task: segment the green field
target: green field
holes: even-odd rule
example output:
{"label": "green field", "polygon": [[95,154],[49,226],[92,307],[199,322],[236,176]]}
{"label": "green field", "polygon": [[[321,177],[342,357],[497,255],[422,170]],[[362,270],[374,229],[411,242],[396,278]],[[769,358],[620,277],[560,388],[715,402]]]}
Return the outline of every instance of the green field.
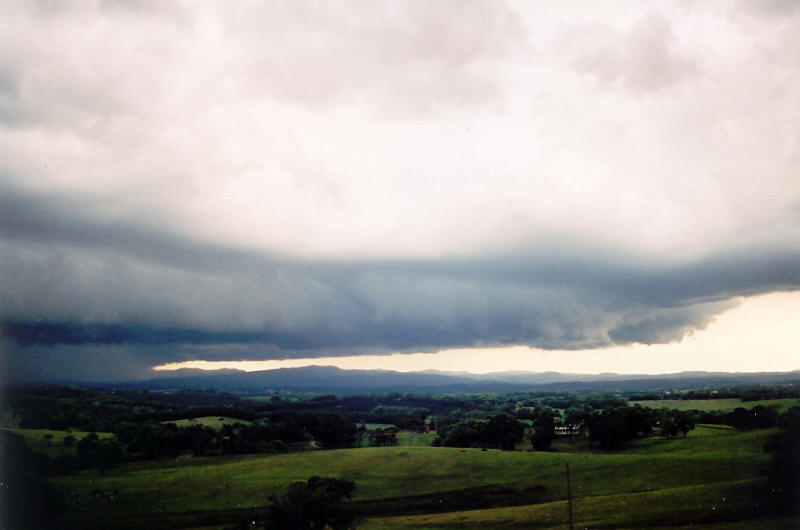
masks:
{"label": "green field", "polygon": [[752,401],[743,401],[738,398],[728,398],[724,399],[712,399],[690,400],[673,399],[657,400],[631,401],[628,403],[632,406],[639,404],[644,407],[653,408],[675,409],[684,411],[693,410],[697,410],[711,412],[716,412],[731,411],[739,407],[747,409],[751,409],[759,405],[766,407],[773,406],[777,406],[778,410],[782,412],[794,406],[800,406],[800,399],[792,398]]}
{"label": "green field", "polygon": [[[23,437],[28,446],[34,451],[45,454],[50,457],[54,457],[63,454],[75,454],[75,448],[74,443],[71,448],[67,448],[63,445],[63,441],[67,436],[71,436],[75,438],[76,442],[87,436],[90,432],[78,431],[65,431],[38,429],[8,428],[7,430],[19,435]],[[100,432],[95,434],[100,438],[109,438],[114,435],[111,433]]]}
{"label": "green field", "polygon": [[219,429],[226,424],[232,425],[238,423],[248,425],[253,424],[250,421],[227,417],[209,416],[204,417],[200,417],[176,420],[165,421],[161,423],[173,423],[177,426],[183,428],[198,425]]}
{"label": "green field", "polygon": [[392,424],[378,423],[361,423],[357,426],[362,426],[368,430],[384,429],[391,428],[396,428],[396,426]]}
{"label": "green field", "polygon": [[[303,452],[265,456],[211,457],[128,464],[102,475],[95,471],[54,479],[54,483],[68,494],[72,510],[67,522],[93,528],[134,528],[145,527],[182,528],[230,524],[267,504],[269,495],[293,480],[304,480],[315,474],[351,480],[358,484],[353,501],[364,516],[363,528],[504,528],[563,527],[566,523],[565,461],[571,469],[576,521],[592,528],[637,528],[743,519],[749,516],[750,492],[757,483],[757,473],[767,459],[761,448],[773,429],[746,433],[702,426],[685,439],[645,439],[618,453],[562,452],[555,453],[404,446]],[[92,498],[91,491],[116,492],[113,500]]]}
{"label": "green field", "polygon": [[[715,512],[727,504],[736,507],[747,506],[753,481],[743,480],[665,489],[649,492],[579,497],[573,501],[573,515],[580,527],[603,528],[646,528],[668,523],[672,525],[725,520]],[[367,521],[363,528],[367,529],[446,528],[458,527],[463,528],[566,528],[568,524],[568,506],[566,500],[532,505],[467,511],[454,514],[450,513],[378,518]]]}
{"label": "green field", "polygon": [[430,447],[437,433],[418,433],[407,431],[401,431],[397,433],[397,438],[398,446]]}

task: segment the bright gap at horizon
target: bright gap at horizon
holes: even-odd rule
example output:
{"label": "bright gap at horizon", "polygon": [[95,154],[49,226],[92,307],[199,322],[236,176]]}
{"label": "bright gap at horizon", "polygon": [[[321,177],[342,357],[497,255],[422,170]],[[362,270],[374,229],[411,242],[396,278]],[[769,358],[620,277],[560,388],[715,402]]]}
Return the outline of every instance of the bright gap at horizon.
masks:
{"label": "bright gap at horizon", "polygon": [[228,369],[252,371],[302,367],[314,365],[334,366],[343,369],[376,369],[406,372],[433,370],[481,374],[514,370],[538,372],[552,371],[580,373],[660,374],[687,371],[743,372],[788,371],[800,369],[800,291],[775,293],[743,298],[738,306],[721,314],[705,329],[687,334],[679,343],[621,346],[590,350],[545,350],[523,346],[488,348],[467,348],[443,350],[435,353],[424,353],[304,358],[276,360],[245,360],[215,361],[197,360],[164,364],[152,368],[158,371],[189,369],[215,370]]}

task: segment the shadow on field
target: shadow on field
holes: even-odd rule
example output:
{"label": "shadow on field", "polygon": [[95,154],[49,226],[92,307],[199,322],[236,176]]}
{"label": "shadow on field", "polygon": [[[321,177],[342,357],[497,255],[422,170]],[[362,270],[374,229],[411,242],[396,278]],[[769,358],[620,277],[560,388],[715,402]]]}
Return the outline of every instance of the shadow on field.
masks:
{"label": "shadow on field", "polygon": [[452,491],[438,492],[431,494],[397,497],[386,499],[358,501],[349,504],[361,515],[380,515],[384,516],[461,511],[466,510],[537,504],[554,500],[548,494],[546,488],[540,484],[526,487],[492,486],[484,486]]}
{"label": "shadow on field", "polygon": [[[385,517],[397,515],[411,515],[454,512],[475,509],[528,505],[549,502],[554,500],[543,485],[536,485],[525,487],[510,486],[485,486],[421,495],[407,496],[376,500],[352,501],[346,502],[360,517]],[[159,528],[180,528],[231,525],[261,518],[268,508],[264,506],[219,510],[199,510],[184,512],[166,512],[140,514],[114,520],[115,527],[120,529]],[[65,521],[65,528],[96,530],[108,528],[108,520],[81,519]]]}

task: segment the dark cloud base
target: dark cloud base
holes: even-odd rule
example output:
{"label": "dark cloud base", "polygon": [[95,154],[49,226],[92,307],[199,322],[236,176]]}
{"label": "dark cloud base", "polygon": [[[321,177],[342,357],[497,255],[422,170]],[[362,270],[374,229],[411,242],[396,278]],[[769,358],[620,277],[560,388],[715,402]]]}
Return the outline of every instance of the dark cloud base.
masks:
{"label": "dark cloud base", "polygon": [[444,259],[410,260],[303,260],[264,254],[254,250],[201,243],[165,229],[100,217],[88,197],[35,196],[7,188],[0,193],[0,284],[1,362],[13,378],[42,378],[57,373],[116,375],[123,379],[156,364],[199,358],[211,360],[288,358],[371,353],[434,351],[439,349],[523,344],[546,349],[581,349],[633,343],[666,343],[680,340],[686,333],[706,327],[713,317],[737,304],[735,297],[800,288],[800,248],[746,245],[693,260],[666,262],[556,238],[511,253]]}
{"label": "dark cloud base", "polygon": [[195,329],[169,328],[98,323],[92,324],[81,324],[58,322],[2,322],[0,326],[0,334],[15,341],[21,347],[40,346],[53,346],[59,344],[74,345],[167,344],[234,344],[265,343],[272,344],[282,349],[306,349],[312,346],[302,339],[269,332],[212,332]]}

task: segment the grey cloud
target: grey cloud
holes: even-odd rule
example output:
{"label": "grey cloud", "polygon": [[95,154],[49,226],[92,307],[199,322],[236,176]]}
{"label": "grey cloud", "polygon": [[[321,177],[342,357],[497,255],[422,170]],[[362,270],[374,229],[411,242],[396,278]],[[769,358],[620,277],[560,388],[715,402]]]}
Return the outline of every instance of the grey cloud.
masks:
{"label": "grey cloud", "polygon": [[391,2],[345,4],[336,7],[307,4],[263,4],[259,14],[232,11],[230,19],[237,28],[250,28],[241,35],[243,45],[251,51],[260,77],[251,79],[260,91],[285,99],[315,105],[365,95],[376,98],[383,109],[397,111],[398,106],[414,114],[431,111],[436,105],[452,106],[469,105],[497,97],[500,92],[495,73],[488,65],[488,61],[505,59],[527,44],[526,29],[505,2],[429,2],[415,1],[400,4]]}
{"label": "grey cloud", "polygon": [[154,374],[150,367],[160,362],[162,358],[180,356],[181,348],[174,345],[167,346],[93,345],[58,345],[43,347],[20,347],[15,341],[0,337],[0,383],[14,383],[34,380],[89,381],[116,381],[149,378]]}
{"label": "grey cloud", "polygon": [[674,84],[697,73],[698,67],[695,59],[686,51],[681,49],[675,39],[669,20],[661,14],[652,11],[640,19],[626,32],[621,33],[611,28],[592,28],[573,32],[565,45],[572,57],[572,65],[577,71],[594,76],[602,83],[611,86],[619,86],[636,93],[652,92]]}
{"label": "grey cloud", "polygon": [[667,343],[681,340],[687,334],[692,334],[695,330],[705,328],[713,319],[717,315],[739,304],[735,299],[725,299],[720,301],[702,302],[691,305],[683,305],[674,307],[650,309],[642,312],[633,312],[626,314],[619,325],[608,332],[609,337],[616,343],[630,343],[634,342],[646,344]]}
{"label": "grey cloud", "polygon": [[0,123],[11,123],[19,121],[21,113],[19,106],[19,93],[18,80],[16,76],[7,65],[0,61]]}
{"label": "grey cloud", "polygon": [[10,354],[35,359],[45,369],[52,368],[63,351],[77,352],[125,348],[133,364],[140,349],[142,364],[185,359],[187,346],[202,347],[205,358],[271,358],[399,351],[429,351],[450,347],[524,344],[551,349],[578,349],[634,342],[655,343],[675,341],[691,330],[705,327],[713,316],[732,306],[732,297],[800,288],[799,249],[745,248],[691,262],[665,264],[597,248],[543,254],[532,252],[478,258],[333,262],[288,260],[251,251],[200,244],[133,225],[104,224],[55,198],[23,201],[24,195],[16,192],[12,217],[4,214],[0,228],[0,291],[5,338],[17,344]]}
{"label": "grey cloud", "polygon": [[[503,2],[414,2],[285,3],[180,5],[154,2],[40,5],[23,3],[10,10],[1,44],[20,51],[5,58],[12,83],[24,83],[26,90],[0,109],[11,121],[32,120],[55,127],[99,127],[112,117],[127,116],[134,120],[151,112],[151,105],[170,113],[170,103],[181,104],[194,97],[206,105],[245,100],[255,105],[266,98],[315,108],[337,104],[361,104],[381,111],[419,116],[443,107],[470,106],[498,98],[502,92],[493,62],[505,60],[527,46],[527,33],[518,16]],[[182,101],[171,101],[177,88],[183,93]]]}
{"label": "grey cloud", "polygon": [[738,3],[741,10],[747,13],[751,13],[764,16],[783,16],[795,14],[800,12],[800,4],[794,0],[758,0],[754,1],[740,0]]}

